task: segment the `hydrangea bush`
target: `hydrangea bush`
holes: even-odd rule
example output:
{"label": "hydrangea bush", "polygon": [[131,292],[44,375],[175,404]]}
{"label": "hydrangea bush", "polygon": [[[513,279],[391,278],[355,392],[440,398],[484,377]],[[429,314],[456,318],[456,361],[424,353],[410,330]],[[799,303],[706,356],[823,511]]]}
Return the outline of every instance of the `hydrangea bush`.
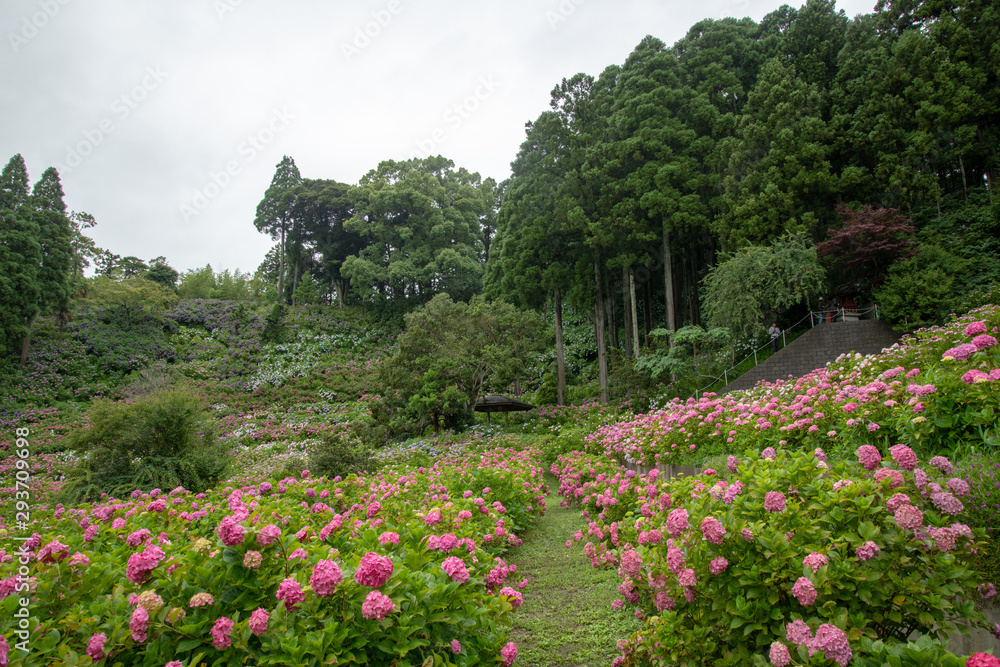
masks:
{"label": "hydrangea bush", "polygon": [[848,664],[853,657],[870,655],[905,640],[913,632],[929,637],[940,650],[957,618],[984,619],[973,601],[980,581],[965,563],[978,546],[974,532],[957,520],[968,485],[951,475],[951,463],[941,456],[921,465],[911,448],[898,444],[884,460],[875,447],[862,446],[857,461],[828,461],[822,450],[807,452],[768,448],[760,456],[749,451],[741,460],[730,456],[728,482],[708,469],[704,475],[661,482],[655,470],[646,475],[624,474],[605,458],[579,454],[561,459],[552,469],[560,479],[560,494],[584,507],[588,522],[585,552],[597,567],[618,567],[623,599],[647,625],[619,645],[623,652],[616,665],[683,664],[741,665]]}
{"label": "hydrangea bush", "polygon": [[[511,613],[522,601],[511,585],[516,569],[501,558],[504,550],[521,542],[516,533],[545,507],[539,451],[498,449],[439,461],[432,468],[389,468],[376,475],[316,480],[309,475],[224,488],[196,496],[180,488],[168,492],[133,493],[131,497],[33,513],[35,534],[25,544],[29,591],[17,592],[21,553],[0,552],[0,633],[16,665],[236,664],[279,665],[351,664],[448,665],[513,664],[517,647],[506,637]],[[30,654],[18,652],[18,619],[12,614],[25,594],[31,598]]]}

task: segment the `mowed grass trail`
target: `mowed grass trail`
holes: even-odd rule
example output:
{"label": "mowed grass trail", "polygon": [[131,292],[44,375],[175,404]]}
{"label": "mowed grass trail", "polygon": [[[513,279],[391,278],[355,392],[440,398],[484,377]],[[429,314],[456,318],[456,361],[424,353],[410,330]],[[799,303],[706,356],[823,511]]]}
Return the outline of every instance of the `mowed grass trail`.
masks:
{"label": "mowed grass trail", "polygon": [[567,510],[559,506],[558,485],[555,476],[547,475],[546,482],[550,490],[546,514],[522,534],[523,542],[508,561],[517,565],[516,581],[526,576],[529,585],[523,590],[524,604],[516,614],[511,638],[518,646],[517,664],[522,667],[607,667],[619,653],[615,643],[640,626],[630,611],[613,611],[610,604],[619,597],[616,571],[595,569],[583,553],[585,541],[566,548],[565,543],[583,524],[579,507]]}

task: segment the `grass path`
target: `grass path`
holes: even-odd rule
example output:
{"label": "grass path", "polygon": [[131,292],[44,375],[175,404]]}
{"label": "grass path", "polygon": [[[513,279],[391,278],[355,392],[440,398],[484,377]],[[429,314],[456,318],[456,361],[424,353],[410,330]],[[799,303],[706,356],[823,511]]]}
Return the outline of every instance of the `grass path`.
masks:
{"label": "grass path", "polygon": [[558,484],[554,476],[546,475],[546,481],[551,491],[547,501],[547,513],[522,534],[523,543],[508,560],[517,565],[517,581],[526,576],[529,585],[524,591],[524,605],[517,611],[511,638],[518,646],[518,666],[523,667],[607,667],[619,653],[615,641],[626,636],[638,627],[638,622],[626,611],[612,611],[611,602],[619,597],[617,590],[618,581],[615,571],[594,569],[583,553],[583,543],[575,543],[570,550],[564,544],[583,525],[579,508],[567,510],[559,506]]}

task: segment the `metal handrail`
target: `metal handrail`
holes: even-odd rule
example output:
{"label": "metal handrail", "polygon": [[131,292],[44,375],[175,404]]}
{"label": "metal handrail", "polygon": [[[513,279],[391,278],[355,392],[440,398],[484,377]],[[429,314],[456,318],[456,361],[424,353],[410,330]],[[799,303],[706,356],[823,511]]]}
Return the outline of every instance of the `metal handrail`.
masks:
{"label": "metal handrail", "polygon": [[[809,311],[809,314],[787,328],[782,330],[782,348],[786,347],[786,332],[802,323],[808,318],[810,322],[810,328],[814,328],[818,324],[822,324],[822,318],[828,313],[837,313],[842,322],[848,313],[852,316],[861,316],[870,313],[874,313],[875,319],[879,319],[877,303],[866,309],[850,309],[840,308],[835,310],[821,311]],[[771,344],[771,340],[769,340],[753,350],[753,352],[723,371],[721,375],[714,377],[710,382],[694,392],[693,397],[697,399],[699,393],[716,384],[720,379],[724,380],[724,386],[728,386],[728,371],[736,369],[752,356],[754,360],[754,364],[751,369],[759,365],[758,352]]]}

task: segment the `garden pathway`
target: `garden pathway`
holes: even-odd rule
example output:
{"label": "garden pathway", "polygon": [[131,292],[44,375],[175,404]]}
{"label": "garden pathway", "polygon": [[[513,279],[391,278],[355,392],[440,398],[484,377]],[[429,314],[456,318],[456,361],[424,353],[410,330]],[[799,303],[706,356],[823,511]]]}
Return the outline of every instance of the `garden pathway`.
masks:
{"label": "garden pathway", "polygon": [[526,667],[607,667],[619,653],[615,643],[638,627],[635,619],[626,613],[612,611],[611,602],[619,597],[617,590],[618,579],[614,570],[595,570],[583,553],[583,542],[574,544],[569,550],[565,541],[584,525],[578,507],[568,510],[559,506],[558,481],[547,473],[546,482],[550,490],[546,513],[522,534],[523,544],[510,552],[508,562],[518,565],[514,582],[527,577],[528,585],[523,591],[524,605],[517,610],[511,638],[518,646],[518,666]]}

